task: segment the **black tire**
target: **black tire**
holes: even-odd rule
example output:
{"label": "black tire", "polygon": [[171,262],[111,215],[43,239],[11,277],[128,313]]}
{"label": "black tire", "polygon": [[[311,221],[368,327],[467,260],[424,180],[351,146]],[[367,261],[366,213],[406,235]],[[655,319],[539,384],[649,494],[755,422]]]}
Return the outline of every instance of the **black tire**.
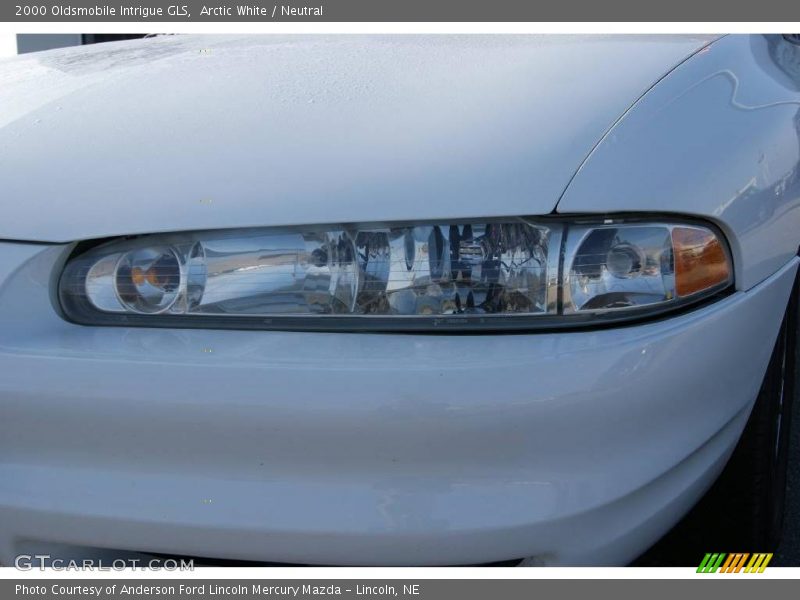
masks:
{"label": "black tire", "polygon": [[798,342],[800,335],[798,312],[798,282],[796,281],[762,387],[742,436],[717,485],[729,499],[725,508],[728,549],[749,552],[774,552],[779,545],[783,526],[788,465],[792,407],[797,394],[800,369],[798,362]]}
{"label": "black tire", "polygon": [[780,543],[784,516],[792,407],[800,388],[800,352],[797,347],[800,340],[800,276],[797,277],[761,389],[741,438],[722,474],[703,498],[678,525],[634,564],[642,566],[697,566],[706,552],[774,552]]}

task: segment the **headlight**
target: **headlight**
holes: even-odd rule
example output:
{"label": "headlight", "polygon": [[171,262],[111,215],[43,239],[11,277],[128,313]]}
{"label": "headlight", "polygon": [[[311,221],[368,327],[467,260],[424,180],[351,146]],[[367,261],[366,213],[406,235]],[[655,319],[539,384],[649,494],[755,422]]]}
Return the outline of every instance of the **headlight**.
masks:
{"label": "headlight", "polygon": [[598,313],[616,310],[628,310],[639,307],[673,304],[730,284],[732,275],[729,255],[720,238],[707,227],[683,225],[653,224],[611,224],[599,226],[578,226],[570,230],[566,254],[567,268],[564,275],[563,298],[563,314],[580,313]]}
{"label": "headlight", "polygon": [[59,294],[66,317],[82,324],[279,329],[402,330],[406,331],[550,328],[611,321],[658,313],[702,300],[729,287],[733,281],[730,255],[722,238],[711,226],[632,220],[589,221],[519,218],[468,222],[281,228],[152,235],[102,244],[69,259],[60,280]]}

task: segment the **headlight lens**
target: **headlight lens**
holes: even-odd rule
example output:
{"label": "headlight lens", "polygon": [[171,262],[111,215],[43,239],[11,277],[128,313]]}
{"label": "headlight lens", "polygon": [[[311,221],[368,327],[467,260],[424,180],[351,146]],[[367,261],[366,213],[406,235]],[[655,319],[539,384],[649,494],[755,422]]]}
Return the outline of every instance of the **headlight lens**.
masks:
{"label": "headlight lens", "polygon": [[609,225],[577,227],[570,231],[567,253],[568,268],[565,278],[563,309],[565,313],[600,312],[676,302],[730,284],[732,276],[729,257],[721,239],[710,229],[698,226],[659,224],[607,224]]}
{"label": "headlight lens", "polygon": [[585,323],[587,317],[611,320],[686,304],[728,287],[732,281],[731,259],[722,239],[708,226],[631,221],[592,223],[522,218],[465,222],[265,229],[156,235],[102,244],[69,260],[60,280],[60,297],[66,316],[79,323],[157,326],[239,327],[273,329],[465,330],[549,327]]}

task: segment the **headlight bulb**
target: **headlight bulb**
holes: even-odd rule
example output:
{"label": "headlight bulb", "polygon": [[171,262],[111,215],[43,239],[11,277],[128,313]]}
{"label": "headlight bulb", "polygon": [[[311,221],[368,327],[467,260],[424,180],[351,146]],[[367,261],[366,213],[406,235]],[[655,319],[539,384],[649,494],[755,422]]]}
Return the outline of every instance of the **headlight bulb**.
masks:
{"label": "headlight bulb", "polygon": [[606,268],[614,277],[621,278],[629,278],[634,277],[640,274],[644,265],[645,259],[641,250],[630,244],[621,243],[614,246],[608,251],[606,258]]}

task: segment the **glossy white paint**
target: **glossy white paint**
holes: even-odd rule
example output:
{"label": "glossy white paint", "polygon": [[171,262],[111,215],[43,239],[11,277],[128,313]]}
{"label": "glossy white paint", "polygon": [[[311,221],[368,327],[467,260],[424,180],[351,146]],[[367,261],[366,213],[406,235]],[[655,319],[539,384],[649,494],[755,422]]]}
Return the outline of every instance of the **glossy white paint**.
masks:
{"label": "glossy white paint", "polygon": [[796,272],[798,243],[798,76],[795,49],[775,37],[731,36],[689,59],[636,102],[653,83],[707,41],[699,39],[471,37],[170,38],[48,53],[0,63],[0,238],[63,242],[115,234],[216,227],[550,213],[562,195],[559,212],[657,211],[699,215],[717,221],[732,242],[739,291],[720,301],[684,315],[632,327],[554,334],[496,336],[386,335],[81,327],[62,320],[52,299],[55,280],[69,245],[0,244],[0,562],[8,563],[19,549],[58,544],[285,562],[350,564],[459,564],[534,556],[548,564],[623,564],[670,528],[712,482],[736,443],[759,388]]}
{"label": "glossy white paint", "polygon": [[422,36],[252,36],[243,38],[178,36],[45,52],[0,61],[0,179],[3,183],[0,239],[63,241],[145,232],[265,225],[394,220],[550,213],[579,163],[616,119],[659,78],[710,40],[704,37]]}
{"label": "glossy white paint", "polygon": [[549,564],[626,563],[667,530],[710,484],[736,441],[758,390],[796,270],[796,260],[760,286],[686,315],[637,327],[564,334],[493,336],[434,336],[96,328],[73,325],[59,318],[48,299],[51,277],[66,249],[0,244],[4,278],[0,283],[0,397],[0,561],[8,562],[24,540],[234,558],[337,564],[456,564],[535,556]]}
{"label": "glossy white paint", "polygon": [[558,212],[571,213],[650,210],[702,216],[719,223],[729,236],[734,256],[738,289],[747,289],[766,278],[797,254],[800,243],[800,46],[786,42],[781,36],[738,36],[721,39],[676,69],[629,112],[603,140],[582,167],[558,205]]}

